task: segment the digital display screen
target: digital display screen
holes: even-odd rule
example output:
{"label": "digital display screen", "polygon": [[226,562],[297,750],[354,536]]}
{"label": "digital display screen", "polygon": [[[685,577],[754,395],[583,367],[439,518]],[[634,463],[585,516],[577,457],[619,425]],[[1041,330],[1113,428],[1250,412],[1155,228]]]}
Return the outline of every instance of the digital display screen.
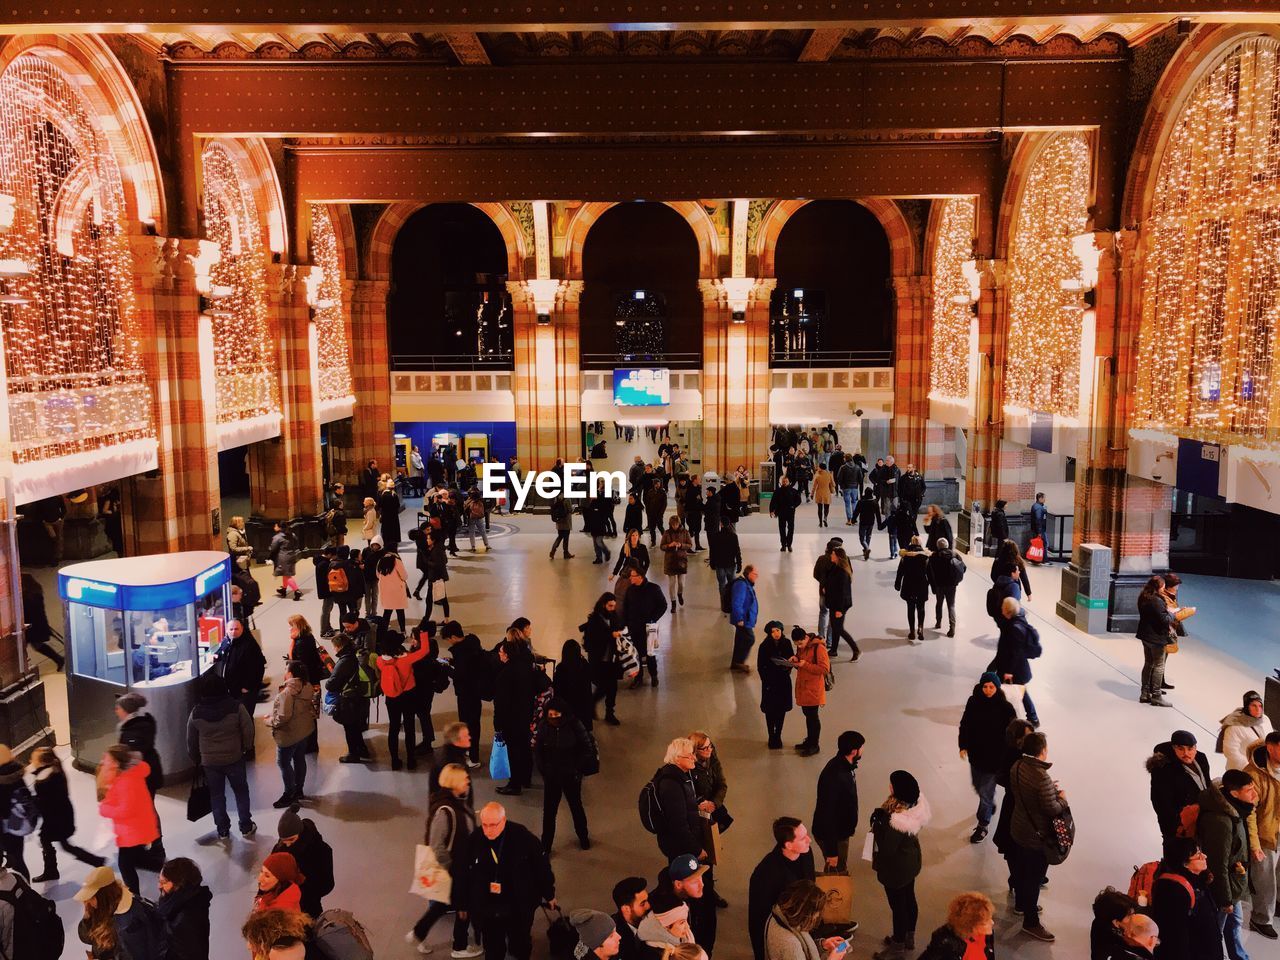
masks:
{"label": "digital display screen", "polygon": [[669,405],[670,401],[670,387],[669,370],[665,368],[627,368],[613,370],[614,406],[640,407]]}

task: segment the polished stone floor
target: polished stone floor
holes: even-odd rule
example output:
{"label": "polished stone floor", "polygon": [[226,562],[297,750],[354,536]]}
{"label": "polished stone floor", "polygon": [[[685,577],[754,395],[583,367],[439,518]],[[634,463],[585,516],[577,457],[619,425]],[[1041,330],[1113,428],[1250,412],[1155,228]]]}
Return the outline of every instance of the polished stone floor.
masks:
{"label": "polished stone floor", "polygon": [[[721,913],[717,958],[749,957],[745,931],[746,877],[771,844],[767,825],[780,814],[811,818],[817,776],[841,729],[859,728],[869,741],[858,776],[864,816],[853,848],[860,850],[867,812],[886,797],[889,772],[902,767],[916,774],[935,814],[922,834],[925,869],[918,882],[921,940],[944,919],[947,900],[957,891],[980,889],[995,899],[1001,955],[1073,958],[1086,956],[1090,900],[1101,886],[1126,886],[1133,865],[1159,856],[1159,836],[1148,802],[1144,758],[1176,727],[1188,727],[1211,745],[1218,719],[1239,705],[1242,690],[1262,686],[1262,673],[1223,648],[1216,631],[1240,628],[1197,617],[1191,638],[1169,666],[1175,710],[1156,710],[1136,703],[1141,651],[1133,636],[1086,637],[1053,616],[1059,568],[1035,570],[1030,615],[1042,634],[1044,649],[1033,686],[1057,776],[1072,804],[1080,834],[1068,864],[1052,870],[1043,920],[1059,937],[1052,947],[1023,938],[1006,902],[1004,865],[990,844],[969,845],[975,800],[954,739],[963,703],[994,650],[995,636],[984,611],[985,561],[969,559],[969,574],[960,588],[959,635],[953,641],[931,631],[923,645],[907,645],[904,606],[892,590],[894,568],[881,533],[871,562],[855,561],[853,631],[865,652],[860,662],[838,664],[838,684],[823,714],[823,753],[811,759],[766,750],[757,679],[727,672],[732,633],[719,611],[712,572],[695,557],[684,608],[665,623],[660,687],[620,695],[621,727],[597,726],[604,768],[585,788],[594,848],[580,852],[564,811],[554,861],[562,904],[611,910],[608,890],[622,876],[640,872],[652,879],[662,864],[653,838],[638,825],[634,797],[661,761],[667,739],[702,727],[717,741],[729,782],[727,805],[735,817],[718,883],[731,908]],[[322,717],[321,753],[308,781],[312,816],[337,853],[338,888],[326,904],[352,910],[373,934],[378,960],[415,955],[401,939],[424,904],[407,893],[414,845],[421,839],[428,775],[388,769],[384,725],[367,735],[379,762],[368,767],[340,766],[341,731]],[[552,525],[546,517],[497,518],[492,552],[463,553],[451,566],[454,615],[491,646],[516,615],[532,618],[537,650],[555,657],[606,585],[604,568],[590,564],[590,540],[574,534],[575,561],[547,560]],[[196,842],[210,825],[185,822],[185,787],[168,787],[158,801],[170,855],[190,854],[199,862],[214,893],[214,957],[243,957],[238,928],[252,901],[257,866],[273,840],[279,777],[260,705],[258,758],[251,775],[254,806],[261,831],[253,841],[235,840],[228,851]],[[754,515],[741,524],[743,557],[760,567],[760,618],[814,625],[817,613],[811,564],[829,535],[853,532],[842,524],[819,531],[813,506],[803,508],[793,554],[780,554],[769,518]],[[850,956],[868,958],[888,929],[888,909],[868,863],[854,863],[860,928]],[[309,593],[298,603],[269,598],[256,619],[271,671],[278,675],[288,615],[301,611],[317,622],[319,604]],[[89,775],[72,775],[82,842],[102,837]],[[72,862],[49,889],[72,932],[79,907],[71,898],[85,869]],[[537,830],[540,822],[540,789],[507,803],[510,815]],[[59,742],[66,744],[65,686],[46,673]],[[451,695],[437,697],[437,727],[453,718]],[[799,711],[788,717],[787,744],[803,738]],[[477,779],[477,803],[494,797],[487,773]],[[1242,587],[1238,595],[1242,618],[1260,595]],[[1255,957],[1275,956],[1255,934],[1247,941]],[[1256,642],[1276,646],[1273,617]],[[446,929],[435,930],[436,956],[444,955]],[[1188,578],[1186,601],[1207,587]],[[144,892],[155,896],[155,875],[143,875]]]}

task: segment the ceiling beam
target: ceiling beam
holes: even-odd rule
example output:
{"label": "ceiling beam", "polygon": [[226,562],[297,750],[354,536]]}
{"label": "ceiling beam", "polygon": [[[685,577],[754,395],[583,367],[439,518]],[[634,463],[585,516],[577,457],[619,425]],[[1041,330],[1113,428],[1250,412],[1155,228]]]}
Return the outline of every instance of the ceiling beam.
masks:
{"label": "ceiling beam", "polygon": [[848,32],[846,28],[814,29],[807,40],[805,46],[797,59],[801,62],[826,62],[839,46]]}
{"label": "ceiling beam", "polygon": [[[1037,21],[1035,4],[990,0],[896,0],[894,4],[849,0],[815,3],[810,0],[701,0],[696,4],[656,0],[630,0],[625,7],[596,0],[496,0],[480,4],[472,0],[436,0],[431,4],[404,4],[402,0],[334,0],[318,5],[312,0],[274,0],[270,6],[246,3],[229,10],[223,5],[211,14],[207,0],[135,0],[125,5],[116,0],[43,0],[38,4],[6,4],[0,12],[0,32],[178,32],[223,24],[242,31],[278,31],[289,27],[331,32],[399,31],[458,32],[565,30],[856,28],[881,25],[961,25],[978,21],[1005,23]],[[1050,17],[1056,22],[1105,18],[1129,22],[1178,18],[1280,22],[1280,6],[1272,0],[1052,0]]]}
{"label": "ceiling beam", "polygon": [[451,32],[444,35],[450,48],[460,65],[467,66],[491,66],[491,60],[477,33],[473,32]]}

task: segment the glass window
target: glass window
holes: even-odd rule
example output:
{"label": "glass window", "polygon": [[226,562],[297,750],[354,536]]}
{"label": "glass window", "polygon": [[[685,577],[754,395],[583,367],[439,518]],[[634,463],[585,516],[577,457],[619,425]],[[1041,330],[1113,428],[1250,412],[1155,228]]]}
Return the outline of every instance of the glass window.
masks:
{"label": "glass window", "polygon": [[199,672],[202,674],[210,669],[225,638],[230,602],[230,584],[218,588],[197,602],[197,640],[199,659]]}
{"label": "glass window", "polygon": [[72,652],[73,671],[78,675],[95,678],[124,686],[127,681],[123,643],[122,619],[119,611],[100,608],[76,602],[68,602],[69,630],[67,640]]}
{"label": "glass window", "polygon": [[128,646],[132,687],[143,687],[173,684],[191,679],[194,644],[191,604],[178,607],[155,611],[132,611],[128,613]]}

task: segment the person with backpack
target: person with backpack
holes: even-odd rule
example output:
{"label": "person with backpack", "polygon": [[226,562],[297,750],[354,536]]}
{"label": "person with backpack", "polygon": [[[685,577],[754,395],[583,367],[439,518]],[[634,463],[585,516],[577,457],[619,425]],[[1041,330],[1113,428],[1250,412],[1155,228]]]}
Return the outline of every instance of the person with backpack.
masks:
{"label": "person with backpack", "polygon": [[306,667],[300,661],[289,661],[286,667],[285,679],[273,702],[268,724],[276,745],[276,760],[282,776],[283,792],[273,804],[274,809],[283,809],[304,798],[304,788],[307,770],[306,757],[308,743],[316,732],[317,726],[319,691],[317,686],[310,681]]}
{"label": "person with backpack", "polygon": [[170,960],[210,960],[210,908],[213,893],[203,883],[203,877],[199,868],[190,858],[176,858],[165,863],[160,870],[158,881],[159,897],[156,906],[165,923],[171,939]]}
{"label": "person with backpack", "polygon": [[935,630],[941,629],[943,607],[945,602],[948,618],[948,626],[947,637],[954,637],[956,628],[956,615],[955,602],[956,590],[966,571],[963,559],[952,549],[950,540],[941,536],[936,541],[934,551],[927,560],[926,573],[929,585],[935,595]]}
{"label": "person with backpack", "polygon": [[1212,782],[1207,755],[1197,750],[1197,739],[1191,731],[1177,730],[1172,733],[1169,740],[1156,745],[1145,765],[1150,777],[1150,800],[1157,819],[1162,838],[1166,841],[1176,835],[1181,825],[1182,810],[1198,802],[1199,796]]}
{"label": "person with backpack", "polygon": [[[925,617],[925,605],[928,599],[929,587],[927,564],[928,557],[917,536],[912,536],[910,540],[901,550],[894,586],[907,606],[909,631],[908,640],[913,644],[924,639]],[[917,634],[917,620],[920,629]]]}
{"label": "person with backpack", "polygon": [[94,868],[73,898],[83,904],[84,914],[78,925],[79,940],[89,947],[88,957],[92,960],[169,960],[174,955],[171,938],[163,917],[156,906],[119,881],[109,866]]}
{"label": "person with backpack", "polygon": [[4,745],[0,745],[0,850],[4,863],[24,878],[29,879],[30,873],[24,858],[25,837],[35,830],[39,815],[36,801],[25,784],[23,765],[15,760],[10,749]]}
{"label": "person with backpack", "polygon": [[491,549],[487,536],[486,515],[485,504],[477,487],[471,487],[467,492],[463,507],[463,515],[465,519],[465,528],[470,540],[471,551],[476,553],[475,538],[478,532],[487,552]]}
{"label": "person with backpack", "polygon": [[471,779],[464,765],[449,763],[440,770],[437,786],[431,790],[424,843],[431,848],[439,865],[449,873],[452,882],[448,900],[431,899],[429,906],[405,937],[406,942],[416,945],[419,954],[427,954],[433,949],[426,940],[434,924],[451,910],[455,912],[451,956],[459,958],[477,957],[485,951],[482,946],[468,944],[468,927],[473,926],[478,940],[481,928],[476,920],[468,918],[467,911],[459,906],[463,898],[464,871],[468,845],[476,827],[476,816],[472,803]]}
{"label": "person with backpack", "polygon": [[500,665],[494,683],[494,727],[496,734],[501,734],[508,750],[511,774],[509,782],[495,791],[502,795],[519,796],[523,789],[532,785],[533,757],[530,741],[530,726],[534,719],[536,697],[549,683],[543,673],[535,666],[530,646],[513,623],[507,632],[507,639],[498,645]]}
{"label": "person with backpack", "polygon": [[763,637],[757,649],[757,672],[761,685],[760,708],[765,717],[767,736],[767,749],[783,749],[782,732],[786,714],[793,709],[792,685],[789,666],[781,665],[776,661],[789,662],[794,655],[792,643],[784,634],[784,627],[781,621],[772,620],[765,625]]}
{"label": "person with backpack", "polygon": [[982,674],[967,702],[959,726],[958,746],[960,758],[968,762],[973,788],[979,799],[976,817],[977,822],[970,836],[970,843],[979,843],[986,837],[991,819],[995,812],[995,790],[1005,748],[1005,735],[1009,725],[1016,717],[1016,711],[1004,696],[998,674],[989,671]]}
{"label": "person with backpack", "polygon": [[322,636],[333,634],[332,615],[335,604],[335,597],[329,581],[330,572],[333,571],[345,581],[345,573],[334,568],[336,560],[336,547],[327,543],[314,561],[316,595],[321,601],[320,623]]}
{"label": "person with backpack", "polygon": [[197,682],[198,699],[189,716],[187,726],[187,749],[192,761],[203,768],[208,784],[212,813],[219,839],[226,841],[230,835],[230,822],[226,806],[226,788],[229,783],[235,798],[240,831],[245,838],[251,837],[257,829],[252,819],[250,793],[247,778],[245,757],[252,754],[255,736],[253,721],[245,707],[228,693],[226,684],[220,676],[210,673],[201,676]]}
{"label": "person with backpack", "polygon": [[362,734],[368,725],[369,701],[376,693],[375,682],[366,663],[361,663],[362,653],[345,630],[334,637],[335,666],[331,675],[325,682],[325,709],[343,728],[348,752],[339,757],[339,763],[358,763],[370,761],[372,758]]}
{"label": "person with backpack", "polygon": [[139,889],[138,868],[150,859],[150,848],[160,837],[159,822],[153,801],[145,786],[149,765],[121,743],[108,748],[101,761],[95,778],[99,803],[98,814],[111,822],[117,846],[117,861],[122,879],[130,891],[136,894]]}
{"label": "person with backpack", "polygon": [[31,881],[37,883],[57,880],[60,876],[54,844],[59,844],[64,852],[70,854],[78,860],[96,867],[105,864],[104,859],[71,843],[71,838],[75,832],[75,811],[70,799],[67,779],[58,756],[52,747],[39,747],[32,753],[29,771],[33,777],[35,806],[40,818],[40,841],[43,857],[43,872]]}
{"label": "person with backpack", "polygon": [[1014,685],[1021,689],[1015,692],[1013,701],[1016,708],[1019,699],[1026,713],[1026,719],[1034,726],[1039,727],[1039,719],[1028,689],[1032,676],[1030,660],[1040,657],[1042,649],[1038,632],[1026,619],[1020,603],[1013,598],[1005,598],[1001,607],[1002,620],[996,653],[987,668],[1000,678],[1002,685]]}
{"label": "person with backpack", "polygon": [[416,770],[415,706],[417,681],[413,666],[431,654],[431,643],[418,643],[410,650],[406,650],[400,634],[388,631],[381,645],[380,653],[374,662],[378,671],[381,691],[385,697],[389,723],[388,732],[388,745],[392,770],[400,770],[402,766],[399,751],[399,741],[402,722],[404,726],[406,762],[410,770]]}
{"label": "person with backpack", "polygon": [[550,517],[558,534],[549,552],[549,558],[554,559],[557,548],[562,547],[564,559],[570,559],[574,557],[569,552],[569,538],[572,531],[572,510],[564,496],[560,494],[550,504]]}
{"label": "person with backpack", "polygon": [[730,600],[730,620],[735,629],[730,667],[731,671],[750,674],[751,668],[746,661],[755,642],[754,631],[758,616],[758,601],[755,588],[759,573],[754,565],[748,564],[743,569],[743,573],[732,582]]}
{"label": "person with backpack", "polygon": [[1041,732],[1027,734],[1022,744],[1022,755],[1010,768],[1008,793],[1012,796],[1013,807],[1010,831],[1014,847],[1012,859],[1015,901],[1015,907],[1023,916],[1022,932],[1040,941],[1052,943],[1056,938],[1044,926],[1040,919],[1039,897],[1050,863],[1050,845],[1056,839],[1052,820],[1069,811],[1065,794],[1049,774],[1051,764],[1047,759],[1047,739]]}
{"label": "person with backpack", "polygon": [[697,762],[692,739],[676,738],[668,744],[663,764],[643,788],[640,797],[640,817],[643,828],[656,835],[659,850],[669,859],[694,852],[699,860],[705,860],[707,855],[703,842],[703,821],[698,808],[696,789],[692,774]]}
{"label": "person with backpack", "polygon": [[295,576],[299,550],[297,542],[292,532],[284,527],[280,522],[275,522],[273,529],[273,536],[269,546],[269,556],[273,564],[273,575],[280,578],[281,585],[276,591],[278,597],[285,598],[291,589],[295,601],[301,601],[301,592]]}
{"label": "person with backpack", "polygon": [[801,708],[806,720],[806,738],[794,748],[802,757],[816,756],[820,751],[821,723],[818,710],[826,703],[826,692],[831,666],[824,639],[807,632],[796,641],[796,652],[790,661],[796,670],[795,685],[795,703]]}
{"label": "person with backpack", "polygon": [[1150,903],[1145,910],[1158,925],[1161,932],[1161,942],[1155,952],[1156,960],[1222,960],[1223,942],[1218,920],[1219,911],[1208,888],[1208,858],[1194,838],[1170,837],[1164,843],[1162,859],[1156,869],[1152,886]]}
{"label": "person with backpack", "polygon": [[535,759],[544,782],[542,829],[542,847],[549,858],[554,842],[558,812],[562,796],[567,801],[581,850],[588,850],[591,846],[587,817],[582,799],[582,782],[585,775],[594,768],[598,770],[599,760],[594,741],[583,725],[573,714],[564,700],[557,696],[548,703],[545,714],[536,731]]}
{"label": "person with backpack", "polygon": [[1257,787],[1246,772],[1228,769],[1219,782],[1210,784],[1201,794],[1195,828],[1195,838],[1206,855],[1211,878],[1208,889],[1219,909],[1218,922],[1230,960],[1250,960],[1241,940],[1243,921],[1242,903],[1249,888],[1249,866],[1251,861],[1249,821],[1258,800]]}

